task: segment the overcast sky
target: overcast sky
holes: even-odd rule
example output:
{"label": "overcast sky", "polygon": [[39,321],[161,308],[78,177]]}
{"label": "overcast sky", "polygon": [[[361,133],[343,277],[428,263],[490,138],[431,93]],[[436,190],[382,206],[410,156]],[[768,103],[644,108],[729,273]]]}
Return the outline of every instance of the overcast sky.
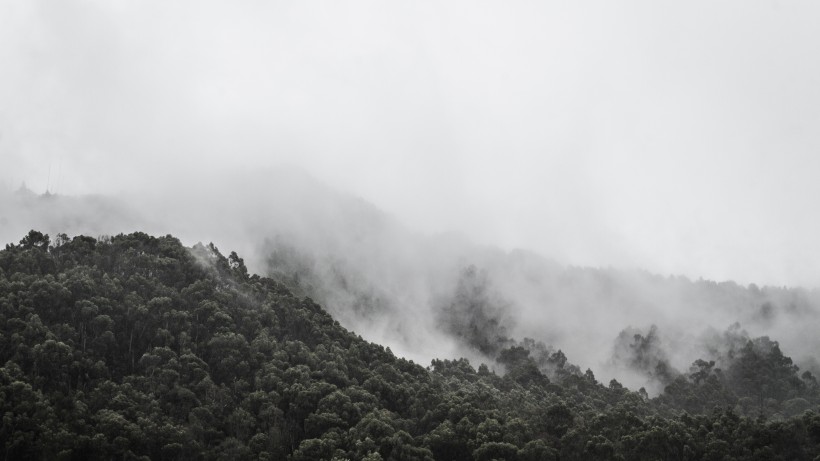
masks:
{"label": "overcast sky", "polygon": [[197,172],[236,167],[271,167],[284,163],[301,166],[321,180],[370,201],[414,228],[426,232],[459,231],[482,243],[528,248],[576,265],[642,267],[658,273],[757,283],[820,285],[820,31],[820,1],[693,1],[465,2],[71,1],[0,0],[0,182],[13,189],[24,181],[37,192],[48,188],[62,194],[121,192],[197,181]]}

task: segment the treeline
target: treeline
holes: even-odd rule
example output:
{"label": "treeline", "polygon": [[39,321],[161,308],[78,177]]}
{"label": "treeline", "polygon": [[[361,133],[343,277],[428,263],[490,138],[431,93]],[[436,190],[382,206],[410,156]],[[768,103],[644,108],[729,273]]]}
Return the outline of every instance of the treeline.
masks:
{"label": "treeline", "polygon": [[723,371],[710,362],[695,363],[691,372],[671,376],[666,392],[656,400],[612,382],[599,384],[591,370],[582,373],[561,354],[526,341],[497,351],[507,373],[498,376],[483,365],[476,370],[465,360],[435,360],[425,369],[345,330],[309,298],[297,298],[276,281],[249,274],[238,254],[223,255],[212,245],[186,248],[172,236],[157,238],[141,233],[104,238],[49,236],[34,231],[0,252],[0,459],[117,459],[466,460],[757,459],[810,460],[820,456],[820,421],[817,384],[812,375],[802,377],[773,341],[752,339],[733,352],[738,367]]}

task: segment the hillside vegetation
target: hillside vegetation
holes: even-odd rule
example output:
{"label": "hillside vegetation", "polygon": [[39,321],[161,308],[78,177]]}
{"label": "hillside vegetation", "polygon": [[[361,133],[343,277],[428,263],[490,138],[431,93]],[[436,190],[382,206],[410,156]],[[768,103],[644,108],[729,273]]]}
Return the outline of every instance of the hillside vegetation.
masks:
{"label": "hillside vegetation", "polygon": [[0,459],[50,459],[493,460],[647,460],[818,459],[820,455],[820,390],[813,374],[799,370],[770,337],[750,338],[733,329],[723,335],[721,368],[713,361],[697,360],[688,372],[669,372],[662,357],[651,356],[652,332],[622,337],[623,357],[638,367],[647,366],[666,384],[664,393],[652,400],[641,390],[629,390],[616,381],[598,383],[592,371],[581,372],[563,353],[531,340],[508,343],[494,353],[506,369],[503,375],[461,360],[434,360],[426,369],[344,329],[311,299],[296,297],[278,281],[250,274],[236,252],[224,257],[214,245],[185,247],[174,236],[154,237],[141,233],[104,238],[49,236],[33,231],[0,253]]}

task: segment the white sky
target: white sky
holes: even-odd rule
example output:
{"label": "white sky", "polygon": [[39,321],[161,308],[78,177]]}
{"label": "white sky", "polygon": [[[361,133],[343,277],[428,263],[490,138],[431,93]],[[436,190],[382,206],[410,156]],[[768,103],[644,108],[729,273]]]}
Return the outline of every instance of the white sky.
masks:
{"label": "white sky", "polygon": [[197,180],[197,172],[234,167],[266,167],[286,163],[299,165],[324,181],[369,200],[415,228],[429,232],[459,230],[479,242],[530,249],[578,265],[643,267],[652,271],[747,283],[820,285],[820,154],[820,1],[691,1],[465,2],[71,1],[0,0],[0,182],[15,188],[23,180],[33,189],[69,194],[177,186]]}

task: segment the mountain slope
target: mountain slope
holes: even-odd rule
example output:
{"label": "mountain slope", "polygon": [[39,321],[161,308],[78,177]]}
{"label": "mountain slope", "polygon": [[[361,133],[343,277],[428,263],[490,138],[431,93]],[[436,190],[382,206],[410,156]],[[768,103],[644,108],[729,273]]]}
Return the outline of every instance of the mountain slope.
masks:
{"label": "mountain slope", "polygon": [[[3,459],[346,459],[521,459],[718,459],[728,455],[740,460],[776,454],[784,459],[812,459],[820,454],[820,418],[814,410],[819,401],[816,383],[794,384],[795,370],[772,342],[754,341],[736,353],[743,367],[728,370],[729,379],[706,364],[694,378],[678,377],[669,396],[651,400],[614,382],[603,387],[591,373],[557,372],[565,363],[559,359],[551,379],[528,349],[515,345],[499,351],[508,373],[500,377],[482,366],[477,371],[464,360],[435,360],[427,370],[347,331],[310,299],[296,297],[275,281],[250,274],[236,252],[224,257],[213,245],[185,248],[172,236],[156,238],[140,233],[100,239],[59,235],[53,240],[35,231],[0,252],[0,400]],[[740,394],[780,409],[770,420],[740,416],[743,404],[694,416],[681,412],[692,399],[723,405],[732,404]]]}
{"label": "mountain slope", "polygon": [[656,365],[635,367],[633,360],[623,354],[624,342],[636,334],[647,336],[654,326],[653,350],[674,369],[685,372],[697,358],[720,363],[725,352],[719,342],[726,329],[739,322],[749,339],[765,336],[779,339],[782,350],[803,369],[820,375],[820,338],[815,331],[820,319],[820,291],[800,288],[742,286],[732,283],[659,276],[640,271],[565,266],[524,250],[505,251],[472,243],[459,235],[427,235],[409,230],[395,218],[363,200],[337,191],[298,169],[222,172],[218,176],[198,177],[182,189],[141,191],[139,195],[110,198],[0,193],[0,237],[12,242],[32,227],[54,232],[112,235],[135,228],[158,235],[174,234],[185,242],[212,241],[243,253],[250,271],[276,279],[301,296],[311,296],[345,327],[390,348],[399,355],[425,364],[434,358],[468,358],[502,371],[497,351],[530,338],[555,352],[559,349],[574,363],[607,379],[614,378],[633,389],[644,387],[652,397],[661,393],[668,382],[653,371]]}

